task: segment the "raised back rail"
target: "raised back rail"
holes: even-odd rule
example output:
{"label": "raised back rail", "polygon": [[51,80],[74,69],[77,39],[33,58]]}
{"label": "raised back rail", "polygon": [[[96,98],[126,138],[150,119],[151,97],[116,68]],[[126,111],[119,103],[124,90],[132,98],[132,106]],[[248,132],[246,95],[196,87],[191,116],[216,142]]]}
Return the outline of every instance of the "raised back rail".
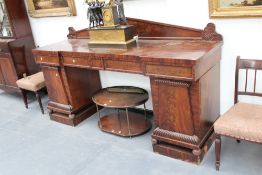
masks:
{"label": "raised back rail", "polygon": [[[198,39],[202,39],[211,41],[212,40],[220,41],[222,40],[222,36],[215,31],[215,26],[213,23],[209,23],[205,28],[206,29],[202,30],[186,27],[168,24],[139,19],[131,18],[127,18],[128,22],[128,24],[136,26],[135,27],[135,36],[136,34],[139,38],[146,39]],[[73,27],[69,27],[69,34],[66,36],[70,39],[85,39],[89,38],[89,35],[88,28],[76,31]]]}

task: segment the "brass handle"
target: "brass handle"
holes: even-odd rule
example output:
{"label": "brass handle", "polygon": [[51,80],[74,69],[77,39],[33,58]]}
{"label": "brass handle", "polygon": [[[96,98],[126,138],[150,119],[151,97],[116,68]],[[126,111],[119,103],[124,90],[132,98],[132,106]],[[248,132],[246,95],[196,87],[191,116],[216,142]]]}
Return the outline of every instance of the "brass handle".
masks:
{"label": "brass handle", "polygon": [[73,63],[77,62],[74,60],[76,59],[71,60],[73,61]]}
{"label": "brass handle", "polygon": [[43,59],[41,56],[40,58],[41,62]]}
{"label": "brass handle", "polygon": [[56,72],[56,77],[58,77],[58,74]]}

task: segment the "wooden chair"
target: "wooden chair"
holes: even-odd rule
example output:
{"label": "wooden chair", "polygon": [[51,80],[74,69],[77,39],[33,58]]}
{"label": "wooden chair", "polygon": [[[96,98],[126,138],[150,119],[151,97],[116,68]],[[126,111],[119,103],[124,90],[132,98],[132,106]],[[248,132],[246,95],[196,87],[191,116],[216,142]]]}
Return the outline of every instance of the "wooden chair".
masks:
{"label": "wooden chair", "polygon": [[28,109],[27,96],[27,91],[31,91],[35,92],[36,97],[40,106],[43,115],[44,113],[44,112],[42,104],[40,94],[39,96],[39,91],[44,88],[45,88],[45,82],[44,77],[42,72],[39,72],[35,74],[29,76],[25,76],[28,75],[28,74],[25,51],[25,46],[11,46],[10,44],[11,52],[15,68],[17,72],[17,78],[20,79],[16,81],[17,86],[19,87],[22,94],[26,109],[27,107]]}
{"label": "wooden chair", "polygon": [[[257,96],[262,97],[262,93],[256,92],[257,78],[257,74],[258,70],[262,70],[262,60],[253,60],[241,59],[238,55],[236,64],[235,87],[235,91],[234,106],[230,109],[215,122],[214,127],[215,134],[216,138],[215,143],[216,161],[215,166],[216,164],[216,170],[219,170],[220,164],[221,142],[221,136],[227,136],[232,138],[237,139],[238,143],[242,140],[244,140],[256,143],[262,143],[262,105],[259,105],[247,103],[243,103],[238,101],[238,96],[240,95]],[[246,74],[245,77],[245,84],[244,91],[239,90],[239,70],[244,70]],[[254,72],[253,92],[247,91],[248,83],[251,81],[248,81],[249,73],[251,70]]]}
{"label": "wooden chair", "polygon": [[37,99],[40,107],[41,109],[42,114],[44,114],[43,106],[42,105],[41,98],[39,92],[41,89],[45,88],[45,82],[43,74],[43,72],[38,72],[38,73],[25,77],[21,79],[17,80],[17,82],[16,82],[22,93],[22,94],[26,108],[28,108],[27,95],[27,91],[31,91],[35,93]]}
{"label": "wooden chair", "polygon": [[16,81],[16,83],[20,89],[22,94],[23,98],[26,108],[28,108],[27,95],[27,91],[32,91],[34,92],[36,96],[41,109],[41,112],[44,114],[43,106],[42,105],[41,98],[39,94],[39,91],[44,88],[45,88],[45,82],[44,77],[42,72],[39,72],[35,74],[28,76],[28,72],[26,64],[25,47],[26,46],[11,46],[11,53],[13,57],[13,61],[15,64],[15,66],[19,80]]}

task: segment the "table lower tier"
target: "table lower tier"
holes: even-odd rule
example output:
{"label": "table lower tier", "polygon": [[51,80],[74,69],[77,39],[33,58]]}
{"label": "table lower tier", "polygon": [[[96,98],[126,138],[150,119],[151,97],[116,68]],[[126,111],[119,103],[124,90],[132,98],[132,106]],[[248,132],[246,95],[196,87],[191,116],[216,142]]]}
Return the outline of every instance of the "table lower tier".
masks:
{"label": "table lower tier", "polygon": [[[103,116],[100,120],[98,124],[99,128],[103,131],[109,133],[125,137],[127,137],[132,136],[130,137],[141,135],[145,133],[150,130],[152,126],[150,121],[143,115],[138,113],[130,112],[128,112],[129,119],[129,128],[128,124],[125,112],[120,112],[118,113],[114,113]],[[130,128],[130,132],[129,134],[129,129],[127,129]]]}

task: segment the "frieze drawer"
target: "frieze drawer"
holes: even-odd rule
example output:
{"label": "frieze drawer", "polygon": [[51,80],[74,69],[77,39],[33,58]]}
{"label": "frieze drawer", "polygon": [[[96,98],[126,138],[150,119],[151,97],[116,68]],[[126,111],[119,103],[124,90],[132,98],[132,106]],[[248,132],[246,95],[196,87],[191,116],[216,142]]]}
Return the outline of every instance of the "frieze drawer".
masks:
{"label": "frieze drawer", "polygon": [[146,75],[159,76],[165,76],[179,78],[184,79],[182,78],[188,79],[192,79],[193,75],[192,74],[192,69],[189,67],[182,67],[170,66],[152,65],[146,65],[146,70],[145,68],[146,74]]}
{"label": "frieze drawer", "polygon": [[49,56],[37,56],[36,59],[36,63],[41,64],[56,65],[58,66],[59,64],[60,66],[59,61],[59,57]]}
{"label": "frieze drawer", "polygon": [[143,73],[141,63],[137,62],[120,61],[110,60],[105,60],[105,69],[108,70],[113,70],[126,72],[139,73]]}
{"label": "frieze drawer", "polygon": [[64,57],[63,60],[64,65],[68,66],[83,67],[90,67],[92,63],[91,64],[91,59],[87,57]]}
{"label": "frieze drawer", "polygon": [[92,61],[92,69],[94,69],[103,70],[104,68],[103,61],[104,60],[100,59],[93,58]]}

